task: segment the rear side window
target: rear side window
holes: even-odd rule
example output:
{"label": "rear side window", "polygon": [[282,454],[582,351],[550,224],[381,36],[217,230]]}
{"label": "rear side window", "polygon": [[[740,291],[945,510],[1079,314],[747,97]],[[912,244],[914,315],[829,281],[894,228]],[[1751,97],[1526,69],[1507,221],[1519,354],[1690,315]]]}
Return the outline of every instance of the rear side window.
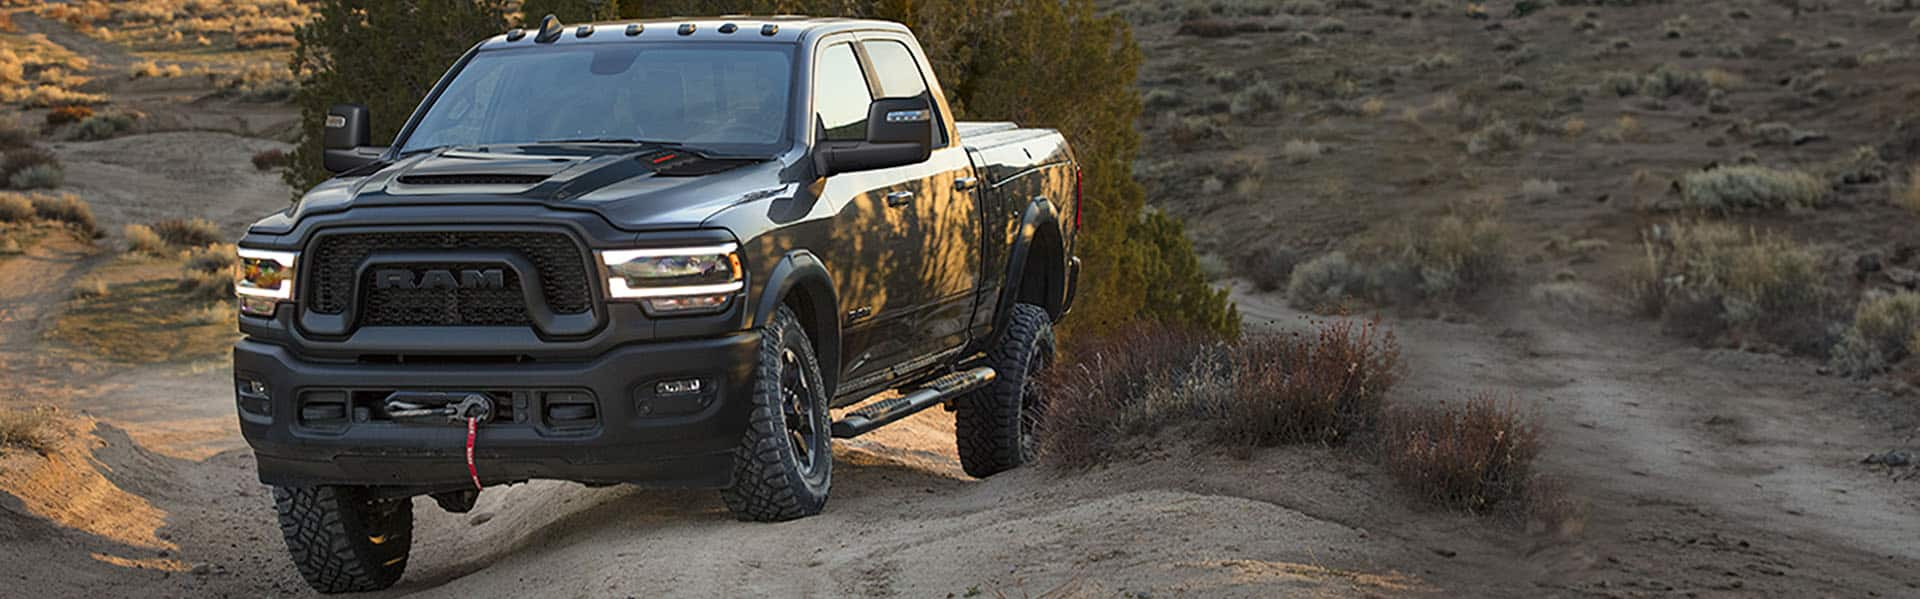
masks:
{"label": "rear side window", "polygon": [[837,44],[822,51],[815,73],[815,111],[826,132],[825,141],[860,141],[866,139],[868,114],[873,99],[865,77],[851,44]]}
{"label": "rear side window", "polygon": [[865,47],[881,85],[881,98],[902,98],[919,96],[928,90],[920,70],[910,50],[902,43],[895,41],[867,41]]}

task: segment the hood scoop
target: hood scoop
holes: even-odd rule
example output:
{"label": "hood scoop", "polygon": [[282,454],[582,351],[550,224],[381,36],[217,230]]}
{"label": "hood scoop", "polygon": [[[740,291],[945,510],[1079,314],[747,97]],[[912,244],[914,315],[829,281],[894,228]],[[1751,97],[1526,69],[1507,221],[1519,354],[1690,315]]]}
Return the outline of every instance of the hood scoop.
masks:
{"label": "hood scoop", "polygon": [[522,186],[535,185],[548,179],[548,175],[514,174],[476,174],[420,174],[404,175],[398,178],[400,183],[410,185],[501,185]]}

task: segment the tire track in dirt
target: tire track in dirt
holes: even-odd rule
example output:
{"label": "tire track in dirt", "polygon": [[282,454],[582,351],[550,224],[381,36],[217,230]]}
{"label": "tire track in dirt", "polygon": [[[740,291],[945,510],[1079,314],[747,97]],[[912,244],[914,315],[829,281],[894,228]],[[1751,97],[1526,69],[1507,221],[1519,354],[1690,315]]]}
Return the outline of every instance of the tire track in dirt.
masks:
{"label": "tire track in dirt", "polygon": [[[1645,578],[1649,588],[1745,589],[1817,596],[1837,592],[1914,592],[1920,579],[1920,488],[1859,468],[1858,457],[1902,442],[1898,432],[1861,420],[1855,403],[1861,387],[1843,379],[1811,377],[1814,366],[1796,358],[1686,347],[1639,323],[1568,317],[1519,303],[1481,309],[1492,321],[1460,324],[1428,320],[1393,320],[1411,374],[1398,392],[1404,401],[1457,401],[1484,390],[1540,412],[1548,427],[1549,448],[1542,460],[1547,471],[1568,478],[1593,507],[1582,543],[1545,550],[1532,558],[1549,582],[1579,591],[1624,576]],[[1277,294],[1255,294],[1242,282],[1234,286],[1234,298],[1252,326],[1297,331],[1312,317],[1289,308]]]}

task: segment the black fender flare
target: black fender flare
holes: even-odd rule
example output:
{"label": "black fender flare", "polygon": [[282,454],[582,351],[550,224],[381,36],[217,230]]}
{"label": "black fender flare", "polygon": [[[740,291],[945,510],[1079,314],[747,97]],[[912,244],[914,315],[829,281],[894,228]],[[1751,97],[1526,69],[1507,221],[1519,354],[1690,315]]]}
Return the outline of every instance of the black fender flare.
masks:
{"label": "black fender flare", "polygon": [[841,323],[833,279],[822,261],[808,250],[793,250],[784,255],[771,271],[754,304],[754,312],[749,327],[759,327],[770,321],[777,309],[789,295],[797,291],[805,292],[812,313],[800,315],[815,325],[813,333],[822,375],[830,398],[837,386],[841,359]]}
{"label": "black fender flare", "polygon": [[1007,270],[994,313],[992,333],[996,336],[1007,327],[1012,308],[1022,295],[1022,287],[1028,275],[1025,271],[1036,244],[1049,244],[1043,249],[1063,258],[1058,272],[1047,280],[1046,289],[1042,290],[1042,307],[1057,320],[1066,309],[1067,266],[1065,262],[1066,250],[1056,207],[1046,197],[1036,197],[1026,208],[1008,256]]}

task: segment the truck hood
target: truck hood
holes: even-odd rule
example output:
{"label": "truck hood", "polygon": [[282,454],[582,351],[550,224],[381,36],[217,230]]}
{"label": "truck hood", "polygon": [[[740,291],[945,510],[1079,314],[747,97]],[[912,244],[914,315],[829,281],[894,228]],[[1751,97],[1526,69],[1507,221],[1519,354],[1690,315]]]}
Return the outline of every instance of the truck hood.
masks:
{"label": "truck hood", "polygon": [[542,204],[557,209],[595,211],[616,228],[634,230],[698,227],[713,214],[738,202],[767,197],[770,190],[782,189],[780,162],[774,159],[714,157],[667,149],[615,152],[579,146],[489,146],[481,148],[447,149],[421,153],[344,174],[311,189],[290,211],[255,223],[252,232],[283,235],[305,216],[346,211],[357,207],[468,204]]}

